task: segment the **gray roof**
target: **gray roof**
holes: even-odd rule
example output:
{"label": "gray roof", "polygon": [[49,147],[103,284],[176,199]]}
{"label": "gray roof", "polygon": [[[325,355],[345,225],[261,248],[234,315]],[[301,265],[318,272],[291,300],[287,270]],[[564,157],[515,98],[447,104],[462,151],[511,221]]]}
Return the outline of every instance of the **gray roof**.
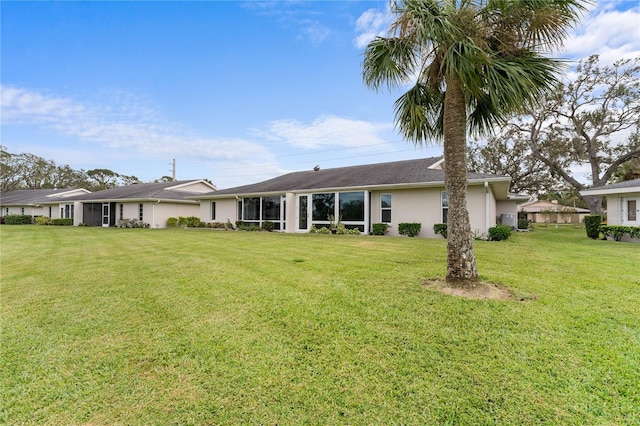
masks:
{"label": "gray roof", "polygon": [[640,187],[640,179],[635,179],[633,180],[625,181],[616,183],[614,184],[606,185],[598,187],[589,188],[589,190],[604,189],[618,189],[629,188]]}
{"label": "gray roof", "polygon": [[[212,192],[202,195],[211,196],[268,193],[280,193],[303,190],[351,188],[373,187],[417,184],[444,183],[444,170],[429,168],[440,161],[443,157],[432,157],[420,159],[355,166],[295,172],[261,182]],[[503,177],[492,174],[468,173],[468,179],[482,179]]]}
{"label": "gray roof", "polygon": [[620,193],[627,193],[640,192],[640,179],[635,179],[633,180],[625,181],[609,185],[607,185],[585,189],[580,191],[581,195],[589,196],[598,195],[608,195]]}
{"label": "gray roof", "polygon": [[0,194],[0,204],[5,206],[12,205],[31,205],[54,202],[62,200],[68,200],[75,197],[64,197],[60,195],[78,189],[27,189],[25,190],[16,190],[5,192]]}
{"label": "gray roof", "polygon": [[65,198],[68,200],[76,201],[109,200],[145,200],[149,199],[156,200],[179,200],[192,201],[187,198],[194,196],[194,192],[166,189],[175,186],[201,181],[199,180],[185,180],[179,181],[135,184],[118,187],[95,192],[88,194]]}

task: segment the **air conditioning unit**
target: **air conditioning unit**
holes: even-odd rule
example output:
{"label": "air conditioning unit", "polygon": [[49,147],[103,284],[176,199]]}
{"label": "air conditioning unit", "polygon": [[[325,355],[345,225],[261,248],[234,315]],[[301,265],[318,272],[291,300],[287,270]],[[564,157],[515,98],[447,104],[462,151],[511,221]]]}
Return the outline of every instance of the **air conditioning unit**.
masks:
{"label": "air conditioning unit", "polygon": [[502,225],[511,226],[509,227],[516,228],[517,224],[517,215],[515,214],[501,214],[500,221]]}

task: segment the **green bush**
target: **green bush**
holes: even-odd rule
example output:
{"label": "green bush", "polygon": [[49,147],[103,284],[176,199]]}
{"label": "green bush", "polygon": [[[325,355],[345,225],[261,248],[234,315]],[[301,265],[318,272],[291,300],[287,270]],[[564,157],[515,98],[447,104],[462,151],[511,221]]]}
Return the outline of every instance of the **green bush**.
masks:
{"label": "green bush", "polygon": [[376,223],[372,224],[372,234],[375,235],[385,235],[388,231],[388,224],[386,223]]}
{"label": "green bush", "polygon": [[4,216],[4,223],[8,225],[19,225],[32,224],[32,216],[26,215],[20,215],[15,214],[11,215],[8,215]]}
{"label": "green bush", "polygon": [[137,219],[122,219],[117,222],[117,227],[122,228],[148,228],[151,226],[150,225],[144,222]]}
{"label": "green bush", "polygon": [[517,226],[518,229],[528,229],[529,227],[529,221],[526,219],[518,219]]}
{"label": "green bush", "polygon": [[418,236],[421,230],[421,223],[400,223],[399,222],[398,229],[399,234],[403,235],[407,235],[409,237],[413,237]]}
{"label": "green bush", "polygon": [[35,219],[35,223],[38,225],[51,225],[52,223],[52,219],[48,217],[42,216],[37,216],[33,219]]}
{"label": "green bush", "polygon": [[446,239],[448,235],[447,232],[448,228],[446,223],[441,223],[439,224],[434,224],[433,229],[433,230],[436,235],[440,235]]}
{"label": "green bush", "polygon": [[494,227],[489,228],[488,233],[488,239],[491,241],[501,241],[506,240],[511,236],[512,230],[510,226],[504,225],[499,225]]}
{"label": "green bush", "polygon": [[261,226],[262,230],[269,231],[267,232],[272,232],[275,228],[275,224],[271,221],[263,221]]}
{"label": "green bush", "polygon": [[584,220],[586,231],[588,237],[594,239],[598,239],[599,235],[599,229],[602,222],[602,216],[598,215],[585,215]]}
{"label": "green bush", "polygon": [[56,219],[52,219],[51,223],[52,225],[63,226],[73,226],[73,219],[71,218],[60,218]]}
{"label": "green bush", "polygon": [[601,225],[599,228],[599,233],[602,233],[605,239],[608,237],[612,237],[616,241],[621,241],[622,237],[626,234],[631,238],[635,238],[640,237],[640,227],[627,226],[611,225]]}
{"label": "green bush", "polygon": [[179,226],[178,225],[178,218],[174,217],[170,217],[167,219],[166,226],[170,228]]}

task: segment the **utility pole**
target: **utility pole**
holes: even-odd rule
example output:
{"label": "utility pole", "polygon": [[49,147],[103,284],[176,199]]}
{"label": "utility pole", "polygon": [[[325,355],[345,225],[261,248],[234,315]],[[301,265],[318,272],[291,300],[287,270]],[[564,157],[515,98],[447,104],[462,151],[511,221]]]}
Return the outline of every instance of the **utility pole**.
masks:
{"label": "utility pole", "polygon": [[173,181],[176,181],[176,162],[175,157],[172,162],[172,172],[173,170],[172,177]]}

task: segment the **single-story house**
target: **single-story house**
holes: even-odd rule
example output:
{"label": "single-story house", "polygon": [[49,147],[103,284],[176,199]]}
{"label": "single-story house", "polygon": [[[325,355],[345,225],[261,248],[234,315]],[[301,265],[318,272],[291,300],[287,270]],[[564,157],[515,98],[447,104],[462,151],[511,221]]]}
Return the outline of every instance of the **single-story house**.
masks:
{"label": "single-story house", "polygon": [[68,200],[72,197],[90,193],[90,191],[80,188],[75,189],[35,189],[15,190],[6,192],[0,194],[0,216],[13,215],[45,216],[53,219],[64,218],[73,218],[74,214],[74,202]]}
{"label": "single-story house", "polygon": [[75,204],[74,225],[83,225],[110,227],[117,226],[118,220],[127,219],[135,219],[145,223],[154,228],[165,228],[168,217],[191,216],[198,216],[200,211],[199,203],[190,197],[195,195],[215,191],[215,186],[204,180],[185,180],[181,181],[135,184],[99,191],[70,198]]}
{"label": "single-story house", "polygon": [[[257,183],[201,194],[197,198],[200,202],[200,219],[205,222],[241,222],[261,226],[264,221],[273,222],[275,230],[286,232],[308,232],[313,225],[317,228],[329,226],[329,216],[340,217],[346,228],[358,228],[362,233],[369,234],[373,223],[388,223],[390,235],[398,235],[398,224],[405,222],[421,222],[421,237],[435,237],[432,225],[447,222],[448,199],[444,184],[443,157],[430,158],[327,169],[316,167],[312,170],[295,172]],[[509,193],[510,177],[469,172],[467,200],[472,232],[486,235],[489,228],[495,226],[500,218],[507,217],[514,227],[517,213],[516,201],[525,201]]]}
{"label": "single-story house", "polygon": [[587,209],[562,205],[558,204],[557,200],[535,200],[519,204],[519,211],[526,212],[528,222],[539,223],[582,223],[585,215],[588,215],[590,211]]}
{"label": "single-story house", "polygon": [[584,196],[602,196],[606,197],[607,203],[607,221],[608,225],[640,226],[640,179],[636,179],[603,186],[592,188],[580,191],[580,194]]}

